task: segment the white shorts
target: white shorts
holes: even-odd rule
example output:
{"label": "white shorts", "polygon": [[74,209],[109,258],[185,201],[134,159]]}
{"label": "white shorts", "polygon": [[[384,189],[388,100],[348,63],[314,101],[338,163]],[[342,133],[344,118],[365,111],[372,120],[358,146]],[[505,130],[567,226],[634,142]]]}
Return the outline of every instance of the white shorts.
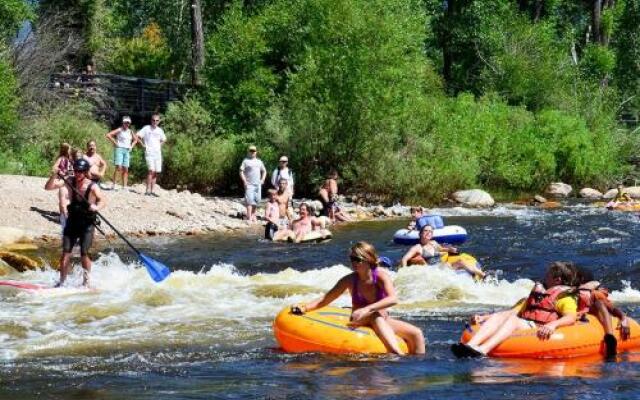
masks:
{"label": "white shorts", "polygon": [[146,155],[145,157],[147,165],[149,171],[158,172],[158,173],[162,171],[162,157],[159,153],[158,155]]}

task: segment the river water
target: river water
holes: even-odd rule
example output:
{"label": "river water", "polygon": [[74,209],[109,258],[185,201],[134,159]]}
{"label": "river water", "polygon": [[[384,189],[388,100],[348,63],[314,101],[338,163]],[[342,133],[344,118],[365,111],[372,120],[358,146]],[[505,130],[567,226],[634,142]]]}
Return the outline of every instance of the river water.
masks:
{"label": "river water", "polygon": [[[175,238],[151,238],[136,242],[145,252],[171,266],[174,272],[165,282],[156,285],[121,244],[104,245],[91,273],[95,290],[68,288],[29,293],[6,290],[0,292],[0,398],[97,399],[146,398],[193,399],[197,398],[346,399],[367,397],[457,399],[468,396],[478,399],[511,398],[640,398],[640,390],[635,383],[640,376],[640,351],[619,355],[617,362],[604,362],[600,359],[556,361],[455,360],[448,347],[458,340],[465,320],[473,313],[507,307],[528,293],[534,279],[541,277],[549,261],[572,260],[591,268],[597,277],[613,290],[612,298],[634,318],[640,318],[640,254],[635,239],[640,233],[640,221],[635,214],[612,212],[580,204],[552,211],[520,207],[498,207],[491,210],[441,209],[446,223],[464,226],[471,237],[461,249],[476,256],[494,277],[481,284],[441,268],[411,267],[392,273],[401,302],[392,313],[422,328],[429,343],[426,357],[366,356],[335,356],[319,354],[286,354],[278,350],[270,327],[274,316],[286,305],[316,297],[349,272],[347,250],[357,240],[371,241],[382,254],[398,259],[406,248],[392,244],[392,234],[407,221],[364,222],[336,228],[333,241],[321,244],[277,245],[260,240],[259,233]],[[58,273],[47,270],[22,275],[18,278],[52,285]],[[76,268],[68,286],[80,285],[81,277]],[[340,307],[350,304],[346,296],[336,302]]]}

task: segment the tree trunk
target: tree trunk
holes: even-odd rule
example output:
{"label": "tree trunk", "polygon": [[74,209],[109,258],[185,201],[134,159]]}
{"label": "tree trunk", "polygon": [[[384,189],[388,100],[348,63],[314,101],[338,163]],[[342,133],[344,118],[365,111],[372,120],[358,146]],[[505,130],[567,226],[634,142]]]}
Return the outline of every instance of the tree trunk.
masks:
{"label": "tree trunk", "polygon": [[593,0],[592,11],[592,25],[593,41],[596,43],[602,44],[601,25],[601,14],[602,0]]}
{"label": "tree trunk", "polygon": [[537,23],[540,19],[542,15],[543,6],[544,4],[544,0],[536,0],[534,5],[533,16],[533,21]]}
{"label": "tree trunk", "polygon": [[[443,33],[444,36],[442,45],[443,59],[443,78],[447,86],[451,84],[452,77],[452,73],[453,57],[451,49],[451,36],[448,29],[445,29]],[[456,0],[446,0],[445,2],[446,6],[444,18],[445,24],[453,21],[454,9],[456,6]]]}
{"label": "tree trunk", "polygon": [[192,44],[192,55],[191,78],[193,86],[200,86],[200,71],[204,64],[204,39],[202,18],[201,5],[201,0],[191,0],[191,22]]}
{"label": "tree trunk", "polygon": [[529,0],[518,0],[519,10],[519,11],[524,12],[529,8],[528,1]]}

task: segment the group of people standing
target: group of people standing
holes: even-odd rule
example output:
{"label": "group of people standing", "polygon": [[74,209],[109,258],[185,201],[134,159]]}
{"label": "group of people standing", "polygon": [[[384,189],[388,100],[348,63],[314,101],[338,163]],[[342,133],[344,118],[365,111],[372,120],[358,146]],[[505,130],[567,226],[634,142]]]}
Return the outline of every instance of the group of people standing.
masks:
{"label": "group of people standing", "polygon": [[[288,157],[284,155],[279,158],[278,165],[272,173],[270,182],[272,187],[268,189],[268,202],[265,208],[265,238],[278,241],[285,240],[300,241],[308,233],[314,230],[324,229],[327,223],[349,220],[348,216],[341,211],[336,203],[338,191],[337,181],[338,175],[335,170],[331,170],[323,184],[319,190],[318,195],[323,207],[321,215],[317,217],[309,204],[304,202],[299,205],[298,211],[299,217],[295,218],[293,209],[294,175],[288,164]],[[261,199],[262,189],[267,177],[267,171],[263,162],[258,158],[256,146],[252,145],[248,147],[247,155],[240,166],[240,177],[245,190],[246,220],[256,223],[257,219],[256,211]]]}

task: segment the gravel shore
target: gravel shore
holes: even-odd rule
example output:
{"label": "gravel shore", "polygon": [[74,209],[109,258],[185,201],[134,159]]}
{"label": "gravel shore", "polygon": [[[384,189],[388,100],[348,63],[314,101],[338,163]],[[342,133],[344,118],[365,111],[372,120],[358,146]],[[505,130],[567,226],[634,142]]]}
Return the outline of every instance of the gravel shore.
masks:
{"label": "gravel shore", "polygon": [[[144,195],[145,185],[137,184],[125,190],[104,190],[108,204],[101,213],[122,233],[137,236],[168,235],[192,235],[215,231],[220,232],[243,229],[257,229],[256,224],[251,224],[241,219],[244,208],[241,199],[209,197],[187,191],[166,190],[157,187],[158,198]],[[24,238],[45,241],[55,241],[60,239],[60,227],[58,219],[57,191],[44,191],[45,178],[13,175],[0,175],[0,234],[3,227],[10,227],[23,232]],[[356,220],[364,220],[379,217],[391,217],[408,216],[408,208],[400,206],[386,208],[379,206],[362,207],[344,203],[344,210]],[[114,234],[104,222],[101,227],[109,236]]]}

